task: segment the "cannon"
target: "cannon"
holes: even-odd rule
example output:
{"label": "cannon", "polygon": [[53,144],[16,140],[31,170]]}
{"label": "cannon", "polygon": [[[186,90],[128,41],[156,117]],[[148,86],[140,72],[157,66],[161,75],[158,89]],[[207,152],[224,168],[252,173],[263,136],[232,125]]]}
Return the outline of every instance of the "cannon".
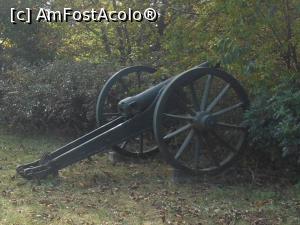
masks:
{"label": "cannon", "polygon": [[[57,175],[58,171],[70,165],[99,153],[113,149],[121,154],[131,157],[149,158],[159,151],[165,161],[175,168],[183,171],[192,175],[200,175],[207,174],[212,175],[220,173],[237,161],[243,151],[247,135],[247,127],[244,122],[243,115],[249,105],[249,101],[246,92],[237,79],[219,68],[211,67],[207,62],[155,84],[155,69],[147,66],[135,66],[126,68],[116,73],[107,80],[100,93],[97,102],[96,110],[97,128],[89,133],[50,153],[45,154],[37,161],[17,167],[17,173],[27,179],[42,179],[51,174]],[[153,83],[152,87],[146,88],[149,83]]]}

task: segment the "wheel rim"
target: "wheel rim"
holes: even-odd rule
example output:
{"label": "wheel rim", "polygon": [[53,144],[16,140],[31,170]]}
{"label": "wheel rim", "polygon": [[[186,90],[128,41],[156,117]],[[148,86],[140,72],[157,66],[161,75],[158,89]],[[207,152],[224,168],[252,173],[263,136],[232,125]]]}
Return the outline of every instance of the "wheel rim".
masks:
{"label": "wheel rim", "polygon": [[[153,73],[157,71],[153,68],[145,66],[134,66],[123,69],[112,76],[107,81],[103,87],[100,93],[97,101],[96,112],[96,118],[98,126],[100,126],[122,115],[118,111],[118,105],[119,101],[127,97],[132,96],[145,90],[151,82],[152,77],[148,75]],[[151,156],[157,153],[158,149],[155,143],[152,131],[144,131],[143,133],[136,137],[132,139],[128,140],[117,146],[113,146],[113,149],[123,155],[131,157],[135,157],[146,158]]]}
{"label": "wheel rim", "polygon": [[230,75],[220,70],[211,68],[199,68],[190,70],[179,75],[167,85],[160,97],[156,106],[154,117],[154,131],[156,140],[165,159],[176,168],[184,170],[193,174],[214,173],[220,172],[233,163],[240,153],[247,135],[247,130],[243,122],[243,114],[249,103],[246,93],[242,86]]}

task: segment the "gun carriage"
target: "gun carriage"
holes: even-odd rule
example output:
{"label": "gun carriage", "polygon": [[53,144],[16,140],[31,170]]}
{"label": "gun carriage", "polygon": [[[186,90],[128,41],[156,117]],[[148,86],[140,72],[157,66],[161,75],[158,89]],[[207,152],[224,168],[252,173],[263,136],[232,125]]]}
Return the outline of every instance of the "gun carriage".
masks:
{"label": "gun carriage", "polygon": [[45,154],[40,160],[17,167],[17,172],[25,178],[31,179],[35,178],[39,179],[44,178],[51,174],[57,174],[59,170],[101,152],[107,151],[112,148],[121,154],[132,157],[148,158],[159,152],[169,165],[193,175],[212,174],[220,173],[236,161],[241,154],[247,135],[247,129],[243,121],[243,114],[249,105],[249,101],[246,92],[239,82],[231,75],[217,68],[209,67],[208,62],[200,65],[153,86],[137,94],[133,93],[143,90],[149,84],[151,76],[155,74],[156,69],[145,66],[135,66],[126,68],[118,72],[108,79],[101,91],[97,101],[96,116],[98,127],[91,132],[67,144],[51,153]]}

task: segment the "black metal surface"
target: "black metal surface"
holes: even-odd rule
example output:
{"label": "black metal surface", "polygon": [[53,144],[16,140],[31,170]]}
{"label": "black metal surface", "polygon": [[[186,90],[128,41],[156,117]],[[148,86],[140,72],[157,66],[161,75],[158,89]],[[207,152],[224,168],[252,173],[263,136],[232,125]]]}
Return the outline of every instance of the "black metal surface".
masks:
{"label": "black metal surface", "polygon": [[[166,161],[176,168],[193,174],[214,173],[220,172],[234,162],[241,152],[247,133],[241,124],[230,124],[227,117],[222,122],[219,117],[238,108],[246,109],[249,103],[246,92],[237,80],[223,71],[213,68],[207,68],[208,64],[204,63],[175,77],[167,80],[138,94],[118,102],[121,112],[117,118],[51,153],[44,155],[40,160],[17,167],[17,172],[22,176],[28,179],[37,178],[43,178],[51,174],[57,174],[59,170],[98,153],[106,151],[111,148],[131,156],[148,156],[156,153],[158,149],[155,145],[151,148],[145,150],[145,132],[153,129],[157,143]],[[106,84],[99,97],[97,105],[97,120],[99,124],[103,115],[103,105],[107,99],[108,92],[114,83],[121,77],[125,76],[130,72],[136,72],[139,81],[141,78],[139,72],[144,71],[151,73],[156,71],[150,67],[131,67],[123,70],[113,76]],[[238,130],[240,137],[234,148],[228,140],[220,132],[224,128],[229,134],[233,130]],[[217,106],[231,88],[233,92],[233,97],[239,99],[237,103],[231,105],[231,99],[227,100],[230,104],[226,106]],[[137,152],[124,151],[130,139],[138,142]],[[200,96],[196,85],[197,81],[206,76],[203,86],[202,96]],[[215,156],[204,156],[202,151],[206,149],[218,155],[217,159],[223,158],[221,162],[216,162]],[[185,138],[172,143],[173,138],[186,132]],[[192,151],[187,158],[181,158],[190,146]],[[218,92],[211,98],[209,97],[212,87]],[[223,82],[223,86],[213,82],[217,78]],[[236,118],[242,115],[242,111],[230,117]],[[166,122],[166,117],[176,122]],[[212,160],[213,166],[207,166]],[[205,160],[204,165],[198,163]],[[216,151],[223,149],[221,153]],[[190,145],[193,141],[192,148]],[[228,155],[225,150],[229,151]]]}
{"label": "black metal surface", "polygon": [[18,173],[25,178],[30,179],[36,178],[41,179],[66,167],[98,153],[103,152],[114,145],[119,144],[126,140],[139,135],[146,130],[152,128],[152,118],[155,104],[152,104],[143,112],[134,116],[130,120],[125,120],[121,117],[101,127],[82,137],[59,149],[48,155],[46,160],[39,160],[32,163],[21,166],[16,169]]}
{"label": "black metal surface", "polygon": [[118,107],[119,105],[119,110],[123,116],[129,117],[145,110],[155,99],[159,93],[164,87],[169,82],[174,78],[170,78],[170,79],[164,81],[134,96],[126,98],[120,101]]}
{"label": "black metal surface", "polygon": [[[124,118],[119,118],[105,125],[100,127],[89,133],[69,143],[53,152],[49,154],[48,155],[48,160],[52,160],[53,158],[57,157],[84,143],[93,138],[110,129],[114,127],[124,121]],[[25,170],[24,169],[36,166],[39,166],[41,161],[39,160],[37,160],[37,161],[19,166],[17,168],[17,172],[19,173],[23,173],[21,172]]]}
{"label": "black metal surface", "polygon": [[[121,115],[121,113],[118,108],[119,101],[128,97],[138,94],[148,88],[151,84],[150,80],[153,75],[156,71],[155,69],[147,66],[133,66],[124,69],[116,73],[106,82],[101,91],[98,98],[96,110],[96,115],[98,126],[106,123]],[[112,146],[112,149],[125,156],[133,158],[142,158],[144,159],[149,158],[157,154],[159,151],[153,136],[152,132],[146,131],[145,133],[133,138],[127,140],[121,144]],[[143,110],[152,103],[149,101],[144,106]],[[127,114],[127,118],[128,118],[137,113],[130,113],[132,114]]]}
{"label": "black metal surface", "polygon": [[132,118],[123,122],[99,135],[76,147],[70,151],[63,154],[55,158],[50,162],[50,166],[57,168],[59,170],[67,166],[93,155],[104,151],[115,144],[119,144],[128,139],[136,136],[143,132],[144,130],[151,129],[152,122],[152,118],[154,107],[150,107],[149,109],[140,114],[138,114]]}
{"label": "black metal surface", "polygon": [[[153,102],[159,93],[159,92],[163,90],[164,87],[174,79],[174,77],[172,77],[168,79],[132,97],[128,97],[124,99],[119,102],[119,110],[123,116],[130,116],[143,111]],[[193,68],[204,68],[209,66],[209,62],[205,62],[201,64]]]}
{"label": "black metal surface", "polygon": [[[105,112],[105,105],[108,98],[109,93],[114,85],[121,81],[123,77],[125,77],[132,73],[137,73],[139,74],[144,72],[147,73],[152,74],[156,72],[156,69],[146,66],[131,66],[133,67],[128,67],[121,70],[109,78],[104,85],[101,90],[97,100],[96,111],[96,118],[98,126],[100,126],[108,122],[109,122],[104,114]],[[119,92],[122,90],[118,90]],[[118,99],[121,100],[123,99]],[[119,112],[114,112],[117,113]]]}
{"label": "black metal surface", "polygon": [[[161,94],[156,106],[154,114],[154,133],[161,152],[166,161],[176,168],[195,175],[204,174],[215,174],[223,171],[234,162],[240,154],[243,148],[247,134],[247,130],[242,123],[243,121],[243,111],[248,107],[249,103],[248,98],[245,91],[238,81],[228,74],[223,71],[212,68],[194,68],[175,77],[165,88]],[[204,88],[200,91],[195,87],[198,81],[203,78],[202,84]],[[218,118],[222,115],[229,112],[234,113],[227,117]],[[223,99],[230,89],[230,98]],[[238,124],[230,124],[229,119],[239,122]],[[230,138],[231,136],[235,138],[233,147]],[[217,111],[212,110],[217,107]],[[227,103],[228,107],[224,107]],[[237,109],[241,111],[233,111]],[[214,82],[211,82],[213,77]]]}

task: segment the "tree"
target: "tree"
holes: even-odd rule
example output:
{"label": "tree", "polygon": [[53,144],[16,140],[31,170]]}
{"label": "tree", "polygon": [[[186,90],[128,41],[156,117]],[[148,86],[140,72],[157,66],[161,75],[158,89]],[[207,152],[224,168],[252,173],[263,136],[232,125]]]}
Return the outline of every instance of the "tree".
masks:
{"label": "tree", "polygon": [[45,7],[48,2],[44,0],[32,1],[20,1],[14,0],[10,1],[6,0],[1,0],[0,4],[5,7],[1,7],[0,14],[0,41],[2,42],[2,46],[3,54],[7,54],[9,58],[17,59],[21,59],[26,61],[30,63],[37,63],[41,61],[41,60],[46,61],[53,60],[55,57],[56,51],[60,43],[60,33],[54,31],[54,26],[51,26],[51,24],[43,23],[38,23],[35,21],[30,25],[22,23],[12,24],[10,21],[10,12],[11,8],[21,9],[30,8],[34,11],[41,7]]}

